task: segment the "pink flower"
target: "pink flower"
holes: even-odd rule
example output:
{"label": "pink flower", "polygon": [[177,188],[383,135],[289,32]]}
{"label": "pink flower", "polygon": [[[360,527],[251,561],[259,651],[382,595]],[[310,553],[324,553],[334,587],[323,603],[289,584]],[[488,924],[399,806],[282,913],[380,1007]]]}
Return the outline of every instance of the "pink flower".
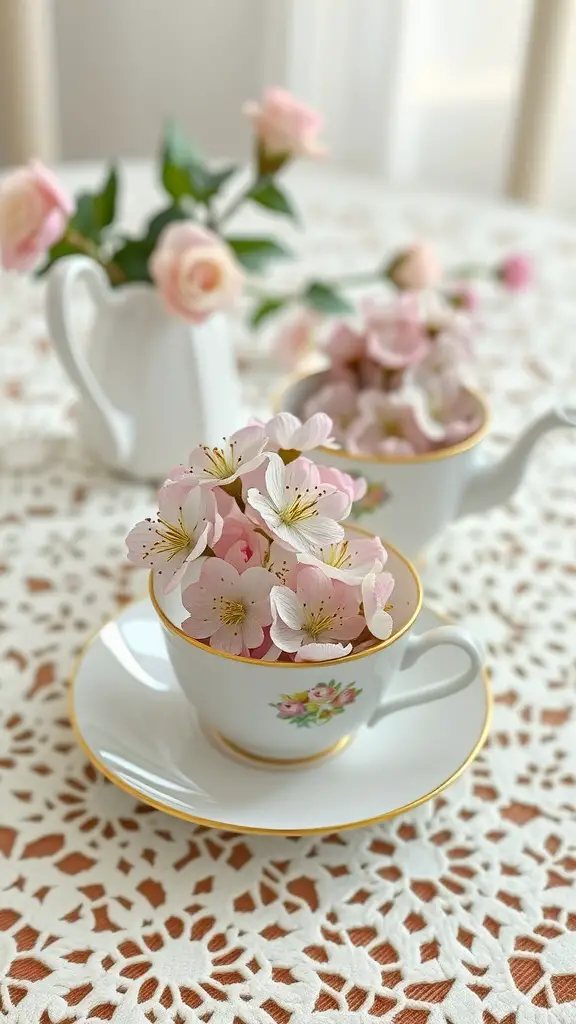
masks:
{"label": "pink flower", "polygon": [[286,160],[297,157],[317,158],[325,154],[325,149],[317,140],[317,135],[322,126],[322,116],[299,101],[287,91],[278,87],[266,89],[264,104],[248,102],[244,105],[243,112],[251,121],[262,151],[267,157],[282,157]]}
{"label": "pink flower", "polygon": [[430,246],[422,243],[402,251],[392,262],[387,271],[387,276],[399,289],[413,291],[417,291],[432,287],[439,281],[442,272],[441,267],[435,252]]}
{"label": "pink flower", "polygon": [[65,234],[67,222],[73,211],[73,202],[63,190],[53,174],[38,161],[33,161],[27,166],[21,168],[4,178],[0,185],[0,241],[1,263],[6,270],[27,270],[32,268],[43,254]]}
{"label": "pink flower", "polygon": [[369,629],[374,636],[382,640],[386,639],[391,635],[394,626],[387,602],[394,588],[394,578],[391,573],[369,573],[362,582],[362,599],[365,619]]}
{"label": "pink flower", "polygon": [[229,516],[224,522],[222,534],[219,540],[212,547],[216,556],[223,559],[230,564],[240,573],[251,566],[262,566],[262,561],[269,548],[269,544],[263,536],[255,531],[254,526],[245,517],[239,518]]}
{"label": "pink flower", "polygon": [[150,273],[168,310],[194,323],[200,323],[218,310],[232,308],[242,293],[244,275],[232,252],[218,236],[192,221],[180,221],[166,226],[160,234],[149,264]]}
{"label": "pink flower", "polygon": [[347,656],[352,650],[352,644],[344,645],[340,643],[313,643],[302,645],[296,653],[294,657],[294,662],[318,662],[338,659]]}
{"label": "pink flower", "polygon": [[182,628],[188,635],[201,640],[209,638],[212,647],[234,655],[247,654],[248,650],[258,648],[264,641],[263,627],[270,624],[272,617],[270,602],[270,591],[274,583],[274,577],[262,568],[249,568],[241,574],[223,559],[211,557],[205,560],[199,581],[188,586],[184,591],[182,597],[183,604],[190,614],[182,624]]}
{"label": "pink flower", "polygon": [[[296,652],[304,645],[319,645],[346,642],[358,637],[365,625],[363,617],[359,613],[359,595],[357,589],[329,579],[320,569],[307,566],[298,573],[296,593],[286,587],[274,587],[270,595],[273,614],[273,620],[270,633],[272,641],[283,651]],[[331,652],[327,657],[341,656]]]}
{"label": "pink flower", "polygon": [[347,688],[339,693],[332,702],[334,707],[342,708],[348,704],[355,702],[357,694],[356,688]]}
{"label": "pink flower", "polygon": [[289,370],[294,369],[303,358],[313,350],[314,346],[315,332],[321,319],[317,312],[305,309],[299,311],[282,325],[276,338],[273,348],[273,353],[284,368]]}
{"label": "pink flower", "polygon": [[264,638],[262,644],[257,648],[250,649],[250,657],[256,660],[273,661],[277,661],[281,652],[272,642],[270,638],[270,626],[263,627]]}
{"label": "pink flower", "polygon": [[278,710],[280,716],[288,718],[300,716],[306,714],[306,707],[302,702],[296,701],[284,701],[274,705]]}
{"label": "pink flower", "polygon": [[366,342],[364,334],[357,331],[345,322],[338,322],[334,326],[324,346],[326,353],[334,364],[345,364],[357,361],[364,356],[366,349]]}
{"label": "pink flower", "polygon": [[187,486],[178,481],[166,483],[159,493],[159,510],[157,519],[141,521],[131,530],[126,539],[129,560],[135,564],[155,570],[162,578],[165,593],[172,590],[182,579],[189,564],[202,555],[206,547],[218,540],[222,530],[222,520],[217,511],[214,496],[211,492],[197,487]]}
{"label": "pink flower", "polygon": [[441,443],[441,447],[447,447],[461,442],[469,437],[480,428],[483,418],[482,412],[477,401],[471,393],[464,389],[460,389],[459,391],[448,396],[442,410],[441,418],[444,428],[444,436]]}
{"label": "pink flower", "polygon": [[325,684],[321,684],[314,687],[309,690],[309,701],[316,703],[325,703],[331,701],[336,691],[335,687]]}
{"label": "pink flower", "polygon": [[356,386],[347,381],[332,383],[327,383],[308,399],[304,408],[306,416],[310,417],[321,411],[328,415],[332,422],[332,433],[340,443],[343,439],[347,428],[354,418],[357,412],[358,390]]}
{"label": "pink flower", "polygon": [[367,481],[362,477],[354,477],[332,466],[319,465],[318,468],[321,482],[335,487],[340,491],[347,495],[351,502],[361,500],[365,495],[367,491]]}
{"label": "pink flower", "polygon": [[534,269],[532,261],[527,255],[520,253],[516,253],[509,256],[502,261],[496,272],[497,276],[504,286],[510,291],[515,292],[523,290],[532,284],[534,277]]}
{"label": "pink flower", "polygon": [[211,487],[219,485],[223,487],[255,469],[269,456],[263,451],[268,440],[261,426],[256,425],[242,428],[226,439],[221,447],[198,446],[190,453],[190,466],[188,472],[193,482]]}
{"label": "pink flower", "polygon": [[407,456],[429,450],[432,441],[440,440],[443,435],[443,427],[432,419],[427,409],[425,396],[418,388],[412,388],[397,392],[384,393],[368,389],[360,395],[360,414],[348,431],[347,448],[353,453],[395,456]]}
{"label": "pink flower", "polygon": [[298,417],[288,412],[281,412],[266,423],[263,429],[268,438],[268,450],[298,451],[302,452],[312,450],[324,444],[330,439],[332,432],[332,422],[329,416],[324,412],[317,412],[303,423]]}
{"label": "pink flower", "polygon": [[350,586],[359,586],[367,573],[381,571],[387,559],[387,553],[378,537],[357,538],[353,536],[338,543],[322,548],[318,548],[314,554],[301,553],[297,555],[298,562],[321,569],[326,576]]}
{"label": "pink flower", "polygon": [[264,492],[250,487],[247,496],[248,504],[258,513],[267,528],[283,545],[294,551],[312,551],[317,547],[337,542],[343,538],[344,530],[336,520],[348,516],[352,504],[343,493],[330,486],[321,484],[318,468],[307,459],[300,457],[286,466],[278,455],[271,452],[265,478],[266,488]]}
{"label": "pink flower", "polygon": [[366,323],[367,355],[388,370],[399,370],[415,363],[419,363],[426,355],[430,347],[430,340],[419,315],[418,304],[412,295],[399,296],[393,303],[369,303],[366,310]]}

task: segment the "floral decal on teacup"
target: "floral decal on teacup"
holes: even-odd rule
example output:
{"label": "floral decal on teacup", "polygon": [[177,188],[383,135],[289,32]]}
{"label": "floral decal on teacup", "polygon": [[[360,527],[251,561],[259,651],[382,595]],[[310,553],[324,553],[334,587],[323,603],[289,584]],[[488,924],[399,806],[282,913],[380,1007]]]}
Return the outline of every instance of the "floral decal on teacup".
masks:
{"label": "floral decal on teacup", "polygon": [[366,489],[361,498],[354,500],[349,517],[355,521],[368,514],[373,513],[382,507],[392,497],[391,493],[383,483],[371,481],[363,474],[349,470],[347,474],[356,479],[363,477],[366,483]]}
{"label": "floral decal on teacup", "polygon": [[354,703],[363,690],[350,685],[344,685],[331,679],[330,683],[317,685],[306,691],[301,691],[290,694],[281,694],[278,702],[269,705],[277,710],[277,718],[283,719],[299,727],[328,724],[334,717],[343,713],[347,705]]}

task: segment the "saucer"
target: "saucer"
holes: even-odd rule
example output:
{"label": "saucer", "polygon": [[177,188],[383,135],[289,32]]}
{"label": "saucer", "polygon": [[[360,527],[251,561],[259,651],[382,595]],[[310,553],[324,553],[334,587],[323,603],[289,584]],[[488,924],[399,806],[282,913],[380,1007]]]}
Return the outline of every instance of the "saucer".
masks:
{"label": "saucer", "polygon": [[[85,648],[70,684],[70,716],[75,733],[86,755],[101,772],[126,792],[159,810],[194,823],[240,832],[285,835],[330,832],[372,824],[409,810],[434,797],[457,778],[476,757],[487,737],[491,710],[490,684],[485,671],[465,690],[447,698],[394,713],[372,728],[363,728],[337,756],[308,767],[279,773],[270,766],[240,761],[208,738],[200,727],[194,710],[180,690],[167,656],[160,624],[148,598],[126,607],[118,617],[101,628]],[[391,689],[420,687],[430,677],[436,680],[453,673],[460,663],[457,649],[440,646],[410,669],[398,674]],[[415,628],[415,634],[445,623],[446,619],[424,606]]]}

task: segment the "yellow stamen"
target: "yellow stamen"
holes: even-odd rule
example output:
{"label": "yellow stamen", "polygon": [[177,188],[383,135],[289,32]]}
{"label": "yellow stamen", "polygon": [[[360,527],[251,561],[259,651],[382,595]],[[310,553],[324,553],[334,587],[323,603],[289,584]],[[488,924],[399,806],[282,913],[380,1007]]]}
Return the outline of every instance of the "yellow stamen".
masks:
{"label": "yellow stamen", "polygon": [[326,564],[339,569],[346,567],[350,567],[351,563],[351,558],[348,551],[348,541],[345,540],[336,544],[330,545],[327,556],[324,560]]}
{"label": "yellow stamen", "polygon": [[303,629],[311,638],[315,640],[324,632],[331,628],[334,622],[335,614],[330,615],[323,613],[321,609],[317,614],[313,613],[307,616],[303,625]]}
{"label": "yellow stamen", "polygon": [[168,561],[191,545],[192,539],[182,520],[182,515],[180,511],[177,524],[172,523],[158,516],[158,525],[156,532],[162,541],[154,543],[154,549],[155,553],[164,553],[169,552]]}
{"label": "yellow stamen", "polygon": [[304,494],[298,493],[294,499],[284,508],[279,511],[279,518],[284,525],[289,526],[312,518],[318,514],[316,506],[317,502],[316,497],[310,498]]}
{"label": "yellow stamen", "polygon": [[242,624],[246,617],[246,608],[243,600],[223,600],[221,601],[220,616],[221,621],[226,625],[238,625]]}

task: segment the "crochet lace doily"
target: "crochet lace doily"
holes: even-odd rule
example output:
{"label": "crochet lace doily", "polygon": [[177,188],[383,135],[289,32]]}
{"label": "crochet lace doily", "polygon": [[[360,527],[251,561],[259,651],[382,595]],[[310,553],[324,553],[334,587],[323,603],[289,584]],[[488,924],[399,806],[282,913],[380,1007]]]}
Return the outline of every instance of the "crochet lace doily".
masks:
{"label": "crochet lace doily", "polygon": [[[151,489],[112,478],[86,460],[73,435],[72,395],[46,339],[41,286],[6,276],[0,280],[0,1016],[11,1024],[67,1024],[103,1020],[124,1024],[209,1021],[220,1024],[295,1024],[384,1021],[404,1024],[573,1024],[576,1018],[576,438],[567,431],[546,437],[516,497],[503,508],[453,525],[429,552],[425,581],[430,600],[475,632],[487,647],[495,695],[495,715],[489,743],[465,776],[431,805],[382,825],[325,837],[286,838],[242,836],[195,827],[139,804],[99,776],[77,747],[66,714],[67,679],[75,656],[95,628],[144,590],[144,577],[125,562],[123,536],[154,502]],[[370,265],[390,248],[423,234],[437,244],[445,261],[491,260],[516,247],[534,254],[539,282],[529,295],[512,300],[487,287],[477,345],[481,380],[495,410],[491,448],[497,455],[535,412],[576,380],[576,229],[535,215],[458,200],[391,196],[375,184],[320,177],[298,187],[309,230],[301,243],[304,264],[324,273]],[[273,383],[261,369],[245,380],[249,401],[262,407]],[[145,206],[149,195],[134,182],[134,204]]]}

